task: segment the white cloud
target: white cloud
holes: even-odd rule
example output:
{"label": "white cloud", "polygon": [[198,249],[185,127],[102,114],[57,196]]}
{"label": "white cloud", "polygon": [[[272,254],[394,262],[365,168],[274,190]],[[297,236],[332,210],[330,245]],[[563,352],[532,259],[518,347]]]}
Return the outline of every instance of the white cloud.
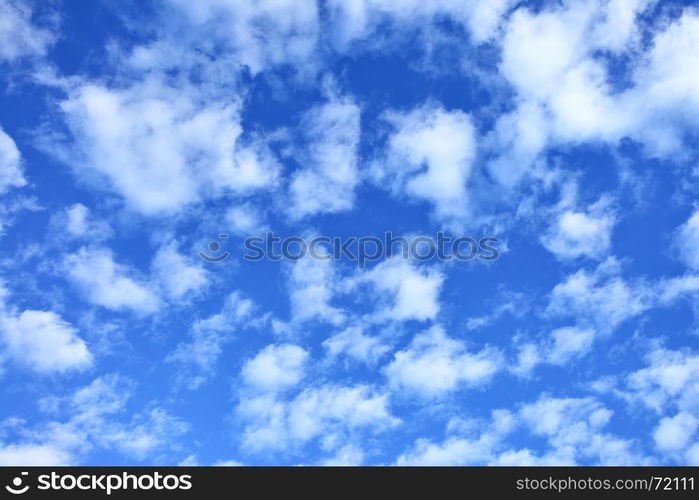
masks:
{"label": "white cloud", "polygon": [[24,57],[39,56],[43,55],[56,36],[47,30],[38,27],[32,23],[32,9],[30,3],[7,0],[0,0],[0,37],[3,41],[0,51],[0,60],[12,62]]}
{"label": "white cloud", "polygon": [[[647,459],[636,452],[637,445],[632,441],[619,438],[603,431],[612,416],[611,411],[593,398],[555,398],[542,394],[537,401],[523,405],[515,412],[504,410],[494,410],[488,422],[474,422],[463,431],[451,429],[451,434],[443,443],[435,443],[426,439],[417,439],[414,448],[398,457],[398,465],[574,465],[578,463],[596,463],[610,465],[646,463]],[[513,432],[520,429],[524,430],[527,436],[543,439],[545,444],[539,453],[526,448],[513,449],[507,439]]]}
{"label": "white cloud", "polygon": [[[23,187],[26,183],[21,166],[21,155],[12,138],[0,128],[0,196],[13,187]],[[2,2],[0,2],[0,9],[2,9]],[[2,14],[0,12],[0,19]]]}
{"label": "white cloud", "polygon": [[676,243],[679,248],[681,257],[685,264],[693,270],[699,270],[699,211],[693,213],[690,217],[678,230],[675,239]]}
{"label": "white cloud", "polygon": [[464,344],[447,336],[441,327],[437,326],[416,335],[406,349],[396,353],[393,360],[384,370],[392,389],[399,391],[406,391],[419,397],[428,399],[442,396],[463,387],[478,387],[487,383],[495,373],[502,369],[502,357],[499,351],[487,347],[477,353],[468,352]]}
{"label": "white cloud", "polygon": [[297,346],[288,344],[270,345],[261,350],[255,357],[247,361],[243,367],[242,374],[245,383],[254,390],[275,392],[293,387],[303,378],[306,364],[309,356],[307,351]]}
{"label": "white cloud", "polygon": [[388,259],[356,277],[348,279],[346,286],[350,289],[355,289],[366,282],[371,284],[378,299],[374,319],[379,321],[389,319],[401,321],[414,319],[423,321],[436,318],[440,310],[439,295],[445,277],[441,272],[435,269],[417,265],[405,260],[395,259]]}
{"label": "white cloud", "polygon": [[294,64],[299,72],[307,71],[314,64],[319,30],[318,8],[315,1],[300,2],[293,0],[263,0],[252,3],[241,3],[234,0],[204,0],[194,3],[184,0],[170,0],[170,3],[180,9],[184,15],[190,30],[194,27],[199,41],[213,39],[231,52],[236,63],[247,66],[253,74],[278,65]]}
{"label": "white cloud", "polygon": [[270,185],[275,181],[278,165],[261,144],[243,141],[236,100],[218,103],[190,88],[174,88],[152,78],[127,88],[112,89],[92,84],[84,84],[72,91],[69,98],[59,104],[76,143],[59,147],[65,160],[79,165],[76,172],[93,182],[102,178],[108,187],[122,196],[131,208],[148,215],[176,213],[186,205],[199,201],[203,196],[216,197],[225,194],[244,194]]}
{"label": "white cloud", "polygon": [[356,326],[349,326],[344,330],[326,339],[322,344],[327,351],[330,358],[334,359],[343,354],[358,361],[371,365],[375,365],[379,358],[389,351],[390,347],[382,342],[380,338],[373,336],[365,335],[362,327]]}
{"label": "white cloud", "polygon": [[66,322],[57,314],[47,311],[26,310],[17,316],[9,315],[0,319],[0,327],[1,337],[7,353],[12,358],[30,369],[42,374],[84,370],[92,365],[93,359],[86,344],[78,335],[76,329]]}
{"label": "white cloud", "polygon": [[652,291],[642,284],[631,284],[619,276],[619,263],[610,257],[602,263],[592,272],[581,270],[568,276],[563,282],[555,286],[550,295],[550,301],[544,313],[550,317],[567,317],[574,318],[578,326],[595,328],[599,332],[611,332],[624,321],[640,314],[650,306]]}
{"label": "white cloud", "polygon": [[46,444],[35,444],[31,443],[9,444],[5,445],[0,442],[0,465],[5,466],[40,466],[63,465],[70,465],[72,460],[71,455],[64,450],[54,445]]}
{"label": "white cloud", "polygon": [[689,443],[693,435],[699,426],[699,420],[691,414],[685,412],[681,412],[673,417],[668,417],[661,419],[653,435],[654,440],[657,447],[664,452],[676,452],[686,450]]}
{"label": "white cloud", "polygon": [[607,207],[605,200],[599,202],[589,207],[589,211],[565,210],[558,215],[555,223],[548,233],[542,237],[542,244],[559,259],[563,260],[574,259],[582,256],[600,260],[607,256],[610,247],[612,229],[615,221],[614,216]]}
{"label": "white cloud", "polygon": [[426,201],[433,205],[435,218],[445,223],[456,224],[468,214],[469,200],[467,188],[476,152],[475,131],[470,116],[460,111],[448,111],[431,103],[407,113],[390,112],[384,117],[392,127],[384,157],[377,159],[372,168],[375,181],[380,185],[387,183],[396,193]]}
{"label": "white cloud", "polygon": [[290,183],[291,215],[298,218],[319,213],[344,211],[352,208],[354,200],[354,189],[360,180],[357,170],[357,151],[360,133],[360,109],[350,98],[334,97],[328,103],[307,111],[300,124],[307,143],[298,154],[298,160],[302,167],[294,173]]}
{"label": "white cloud", "polygon": [[104,248],[93,248],[83,247],[77,252],[66,256],[63,265],[68,277],[81,291],[89,302],[114,310],[129,309],[141,313],[154,313],[159,307],[159,300],[155,294],[148,286],[131,276],[133,272],[126,267],[115,262],[111,250]]}
{"label": "white cloud", "polygon": [[9,445],[0,445],[0,463],[7,462],[19,465],[41,464],[52,465],[76,465],[86,453],[95,449],[117,451],[130,460],[153,460],[156,454],[162,457],[164,452],[177,448],[177,439],[188,430],[188,425],[162,408],[151,404],[146,411],[133,414],[126,413],[126,404],[133,395],[135,383],[129,379],[113,374],[106,374],[79,388],[67,396],[55,396],[50,406],[53,413],[62,414],[61,418],[39,422],[29,427],[20,422],[15,432],[23,439]]}
{"label": "white cloud", "polygon": [[201,265],[199,259],[192,256],[188,259],[178,251],[178,245],[175,240],[159,248],[153,260],[152,266],[156,278],[163,288],[168,297],[175,300],[183,300],[202,291],[208,284],[208,275]]}
{"label": "white cloud", "polygon": [[678,408],[699,413],[694,401],[699,392],[699,356],[690,352],[674,351],[661,348],[657,348],[648,354],[648,366],[631,373],[627,376],[627,383],[632,392],[628,395],[633,399],[637,400],[660,413],[671,408]]}
{"label": "white cloud", "polygon": [[337,288],[336,276],[337,272],[330,257],[326,260],[317,259],[307,256],[296,261],[292,266],[288,285],[289,289],[293,322],[301,322],[313,320],[327,321],[332,324],[340,324],[345,318],[344,312],[330,303]]}
{"label": "white cloud", "polygon": [[181,365],[178,375],[178,382],[186,384],[188,388],[195,389],[202,385],[214,371],[218,360],[222,353],[224,345],[234,339],[238,328],[245,325],[250,320],[255,307],[252,301],[242,296],[240,292],[236,291],[229,294],[220,312],[205,319],[197,321],[193,324],[187,341],[180,342],[172,353],[166,357],[166,362],[175,362]]}
{"label": "white cloud", "polygon": [[515,363],[511,366],[510,371],[518,376],[529,377],[537,366],[543,363],[547,363],[560,366],[565,365],[589,353],[592,349],[597,333],[594,329],[567,326],[553,329],[547,337],[538,341],[527,341],[519,345]]}
{"label": "white cloud", "polygon": [[686,128],[698,126],[699,98],[694,90],[699,84],[699,77],[694,69],[699,63],[699,13],[694,9],[685,9],[679,19],[671,23],[663,30],[656,33],[650,50],[646,53],[637,67],[634,77],[636,87],[629,92],[626,103],[636,119],[634,123],[637,135],[641,138],[652,153],[660,155],[672,154],[683,156],[683,136]]}
{"label": "white cloud", "polygon": [[348,444],[341,448],[331,457],[323,461],[321,465],[328,466],[353,466],[362,465],[364,458],[364,451],[356,445]]}
{"label": "white cloud", "polygon": [[328,385],[315,388],[306,389],[289,401],[284,402],[270,396],[251,397],[242,399],[237,408],[238,415],[246,424],[243,431],[243,447],[250,452],[265,452],[299,448],[312,440],[320,438],[324,449],[331,452],[353,441],[348,437],[357,432],[379,433],[400,424],[399,420],[390,414],[388,395],[377,391],[366,385],[348,386],[348,387]]}
{"label": "white cloud", "polygon": [[75,203],[67,208],[57,216],[56,221],[60,228],[72,238],[88,240],[95,242],[102,241],[112,236],[113,232],[108,223],[95,217],[90,209],[81,203]]}
{"label": "white cloud", "polygon": [[[404,0],[400,2],[393,2],[389,0],[331,0],[327,3],[330,14],[330,27],[335,45],[339,50],[348,50],[352,44],[367,43],[377,50],[385,49],[386,42],[385,37],[386,21],[390,21],[404,32],[424,28],[438,19],[446,17],[464,27],[469,33],[473,41],[477,43],[486,42],[493,38],[500,23],[506,12],[515,2],[511,0],[493,0],[489,1],[469,0],[462,1],[444,0],[435,0],[428,2],[421,2],[417,0]],[[383,28],[382,37],[376,33]]]}
{"label": "white cloud", "polygon": [[647,366],[626,375],[619,387],[612,387],[612,392],[634,405],[640,404],[654,411],[659,421],[651,435],[659,452],[674,463],[681,462],[697,463],[697,447],[692,445],[697,441],[693,437],[699,427],[699,407],[697,403],[699,395],[699,355],[689,350],[680,351],[656,347],[647,354]]}
{"label": "white cloud", "polygon": [[[630,137],[642,143],[650,155],[683,157],[683,138],[688,127],[695,126],[699,101],[691,90],[697,86],[696,75],[691,69],[697,64],[699,15],[692,9],[685,9],[681,16],[653,33],[651,43],[643,46],[644,22],[638,17],[657,2],[653,0],[616,1],[586,0],[548,6],[536,12],[524,7],[517,9],[506,24],[502,47],[501,72],[517,92],[517,109],[498,118],[494,133],[496,157],[489,166],[492,174],[502,185],[513,186],[531,169],[538,155],[549,146],[601,141],[615,145],[623,137]],[[608,55],[628,57],[632,63],[629,85],[620,90],[614,88]]]}
{"label": "white cloud", "polygon": [[578,357],[588,352],[592,347],[595,335],[595,331],[590,329],[581,329],[573,327],[564,327],[554,330],[551,334],[553,341],[553,345],[548,359],[551,363],[561,365],[566,363],[575,357]]}
{"label": "white cloud", "polygon": [[249,204],[244,204],[239,206],[233,207],[226,212],[226,220],[227,226],[232,234],[243,236],[259,235],[263,232],[269,230],[263,220],[263,216],[260,209]]}

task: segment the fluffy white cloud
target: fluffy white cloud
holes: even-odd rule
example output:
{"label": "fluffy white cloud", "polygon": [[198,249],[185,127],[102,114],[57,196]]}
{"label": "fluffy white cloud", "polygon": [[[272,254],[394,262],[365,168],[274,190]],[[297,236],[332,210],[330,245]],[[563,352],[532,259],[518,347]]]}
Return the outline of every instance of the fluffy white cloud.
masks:
{"label": "fluffy white cloud", "polygon": [[232,53],[236,64],[246,65],[253,74],[277,65],[295,64],[299,72],[303,73],[313,66],[319,31],[318,7],[315,1],[300,2],[293,0],[263,0],[252,3],[241,3],[234,0],[204,0],[194,3],[184,0],[169,0],[171,4],[181,10],[190,29],[195,28],[198,35],[197,41],[214,39]]}
{"label": "fluffy white cloud", "polygon": [[346,286],[353,290],[365,283],[371,284],[378,298],[377,307],[372,318],[378,321],[390,319],[399,321],[412,320],[423,320],[434,319],[440,311],[439,295],[444,279],[444,275],[436,269],[417,265],[405,260],[395,259],[388,259],[356,277],[348,279]]}
{"label": "fluffy white cloud", "polygon": [[591,206],[588,211],[564,210],[558,215],[556,221],[550,231],[542,237],[542,244],[559,259],[563,260],[574,259],[582,256],[600,260],[607,256],[611,242],[611,234],[614,223],[614,217],[607,207],[605,200],[599,202]]}
{"label": "fluffy white cloud", "polygon": [[545,312],[548,317],[566,317],[573,318],[579,326],[596,328],[599,332],[611,332],[622,322],[639,314],[647,309],[653,296],[652,290],[642,284],[630,284],[618,275],[620,266],[617,261],[611,258],[603,262],[592,272],[581,270],[568,276],[563,282],[555,286],[550,295],[550,300]]}
{"label": "fluffy white cloud", "polygon": [[238,328],[246,325],[255,309],[254,303],[237,291],[230,294],[226,299],[222,310],[218,313],[207,318],[197,321],[193,324],[189,334],[189,339],[178,344],[174,351],[166,357],[166,361],[180,364],[177,382],[185,384],[191,389],[195,389],[203,384],[215,370],[216,364],[222,353],[224,345],[234,339]]}
{"label": "fluffy white cloud", "polygon": [[0,51],[0,60],[12,62],[23,57],[42,56],[55,39],[55,35],[47,30],[36,26],[32,22],[32,9],[29,3],[10,0],[0,0],[0,37],[3,41]]}
{"label": "fluffy white cloud", "polygon": [[357,151],[360,133],[360,109],[350,98],[334,97],[330,102],[307,111],[301,122],[300,128],[305,136],[305,145],[297,155],[302,168],[295,172],[290,182],[291,216],[298,218],[317,213],[336,212],[351,209],[354,201],[354,189],[359,181],[359,175],[357,171]]}
{"label": "fluffy white cloud", "polygon": [[[602,464],[631,464],[646,463],[646,458],[636,452],[637,443],[619,438],[603,431],[612,416],[611,411],[593,398],[558,398],[542,395],[537,401],[522,405],[518,411],[494,410],[488,422],[473,422],[466,426],[466,432],[452,429],[451,436],[441,443],[435,443],[425,439],[419,439],[413,448],[399,457],[398,464],[405,465],[571,465],[596,460]],[[515,449],[510,447],[507,438],[517,429],[523,429],[527,434],[544,440],[546,444],[540,453],[525,448]]]}
{"label": "fluffy white cloud", "polygon": [[386,183],[393,188],[394,192],[426,201],[433,205],[436,218],[445,223],[458,224],[468,211],[469,200],[467,187],[476,151],[475,132],[470,116],[460,111],[448,111],[438,106],[427,104],[408,113],[390,112],[384,117],[392,127],[384,157],[376,161],[372,168],[376,182],[382,185]]}
{"label": "fluffy white cloud", "polygon": [[15,144],[14,140],[0,128],[0,196],[12,187],[20,187],[25,185],[26,181],[23,175],[21,165],[21,155]]}
{"label": "fluffy white cloud", "polygon": [[[616,1],[587,0],[552,5],[535,12],[524,7],[517,9],[506,24],[502,47],[501,72],[517,92],[517,109],[498,118],[494,133],[496,157],[489,166],[492,174],[502,185],[513,186],[529,172],[539,153],[549,146],[597,141],[615,144],[624,137],[631,137],[641,142],[652,155],[683,155],[683,138],[688,127],[695,126],[699,102],[690,89],[696,87],[696,74],[690,70],[697,62],[699,16],[691,9],[686,9],[679,18],[653,33],[652,42],[645,47],[641,42],[645,27],[639,16],[656,3],[652,0]],[[633,62],[629,85],[620,91],[612,86],[608,55],[630,57]]]}
{"label": "fluffy white cloud", "polygon": [[131,276],[133,273],[126,267],[114,261],[111,251],[105,248],[93,248],[83,247],[75,253],[66,256],[63,265],[68,277],[81,291],[89,302],[114,310],[129,309],[141,313],[151,313],[156,311],[160,304],[159,299],[149,287]]}
{"label": "fluffy white cloud", "polygon": [[56,236],[59,238],[63,235],[67,235],[70,239],[90,241],[94,243],[103,241],[113,236],[114,232],[108,222],[99,218],[87,207],[81,203],[76,203],[65,208],[64,210],[53,217],[52,222],[61,236]]}
{"label": "fluffy white cloud", "polygon": [[255,357],[247,361],[243,367],[242,376],[246,384],[255,390],[273,392],[290,388],[294,386],[303,378],[306,364],[309,356],[307,351],[297,346],[288,344],[270,345],[261,350]]}
{"label": "fluffy white cloud", "polygon": [[107,186],[120,194],[133,209],[148,215],[175,213],[186,205],[199,201],[203,195],[215,197],[227,193],[242,194],[271,185],[276,177],[277,163],[261,144],[243,141],[236,100],[225,104],[206,100],[211,96],[201,95],[191,88],[173,88],[153,78],[126,88],[112,89],[92,84],[84,84],[72,91],[70,97],[60,104],[74,139],[74,144],[61,146],[63,158],[79,166],[77,171],[93,182],[100,178],[106,180]]}
{"label": "fluffy white cloud", "polygon": [[687,266],[694,270],[699,270],[699,212],[694,212],[690,217],[678,230],[675,239],[677,245],[680,251],[681,258]]}
{"label": "fluffy white cloud", "polygon": [[336,280],[337,272],[331,260],[314,259],[308,256],[295,262],[292,266],[288,285],[289,289],[293,322],[302,322],[312,320],[326,321],[333,324],[340,324],[345,318],[344,312],[331,304],[334,294],[337,290],[338,284]]}
{"label": "fluffy white cloud", "polygon": [[242,447],[251,452],[266,452],[300,447],[317,438],[322,438],[322,447],[328,451],[335,450],[352,441],[347,437],[357,432],[379,433],[396,426],[401,422],[390,414],[388,395],[377,391],[367,385],[348,386],[348,387],[330,385],[306,389],[288,401],[279,400],[271,396],[260,396],[241,399],[237,409],[238,416],[245,422]]}
{"label": "fluffy white cloud", "polygon": [[152,267],[157,280],[161,285],[169,298],[176,300],[182,300],[203,290],[208,285],[208,275],[201,265],[199,259],[192,256],[188,259],[178,251],[177,242],[173,241],[159,249],[153,260]]}
{"label": "fluffy white cloud", "polygon": [[684,156],[683,137],[687,128],[698,126],[699,98],[694,90],[699,83],[699,77],[693,69],[699,62],[699,13],[694,9],[685,9],[680,17],[655,35],[650,51],[643,56],[642,63],[637,66],[634,78],[636,86],[625,95],[627,108],[635,119],[634,124],[636,134],[641,138],[652,153]]}
{"label": "fluffy white cloud", "polygon": [[151,405],[143,412],[132,414],[126,413],[126,404],[133,395],[135,383],[129,379],[113,374],[106,374],[79,388],[67,396],[53,396],[49,405],[52,412],[63,416],[27,427],[21,422],[15,432],[24,439],[10,445],[0,445],[0,463],[4,462],[19,465],[41,464],[48,465],[73,465],[80,462],[85,453],[96,448],[102,450],[116,450],[130,461],[151,459],[157,454],[162,457],[164,453],[177,447],[177,439],[188,430],[188,425],[159,406]]}
{"label": "fluffy white cloud", "polygon": [[595,335],[595,331],[590,329],[582,329],[571,327],[564,327],[554,330],[551,334],[553,345],[549,357],[550,362],[561,365],[566,363],[572,358],[587,353],[591,348]]}
{"label": "fluffy white cloud", "polygon": [[392,23],[402,31],[419,29],[429,25],[438,19],[446,17],[465,28],[474,42],[479,43],[488,41],[495,36],[498,27],[505,13],[515,2],[511,0],[493,0],[489,1],[469,0],[464,1],[444,0],[435,0],[428,2],[421,2],[417,0],[404,0],[400,2],[393,2],[389,0],[330,0],[328,4],[333,40],[337,49],[346,50],[354,43],[362,42],[378,49],[387,43],[384,36],[380,37],[375,33],[381,28],[385,30],[387,21]]}
{"label": "fluffy white cloud", "polygon": [[76,329],[66,322],[57,314],[47,311],[26,310],[17,316],[9,315],[0,319],[0,329],[1,337],[7,353],[13,359],[30,369],[43,374],[56,372],[61,373],[76,370],[84,370],[92,365],[93,359],[85,342],[79,337]]}
{"label": "fluffy white cloud", "polygon": [[404,391],[422,398],[433,398],[442,396],[463,387],[477,387],[486,384],[496,372],[502,368],[502,357],[499,351],[487,347],[477,353],[470,353],[464,344],[447,336],[441,327],[436,326],[415,336],[407,348],[396,353],[393,360],[385,369],[389,384],[395,390]]}
{"label": "fluffy white cloud", "polygon": [[685,450],[693,435],[699,426],[699,420],[694,416],[685,412],[681,412],[673,417],[668,417],[661,419],[653,435],[656,446],[661,450],[665,452],[675,452]]}
{"label": "fluffy white cloud", "polygon": [[268,229],[263,218],[262,210],[250,204],[243,204],[239,206],[233,207],[226,212],[226,219],[227,227],[232,234],[242,236],[259,235]]}
{"label": "fluffy white cloud", "polygon": [[658,419],[652,437],[659,452],[673,463],[696,463],[698,457],[695,434],[699,424],[699,407],[697,403],[699,395],[699,355],[689,350],[670,350],[659,346],[647,353],[647,366],[626,375],[619,384],[612,384],[611,392],[624,399],[635,407],[639,404],[653,410]]}
{"label": "fluffy white cloud", "polygon": [[570,362],[585,355],[591,351],[597,333],[594,329],[574,327],[563,327],[552,330],[548,337],[537,342],[526,342],[518,346],[516,361],[509,370],[519,376],[528,377],[539,364],[548,363],[555,365],[565,365]]}
{"label": "fluffy white cloud", "polygon": [[321,465],[328,466],[353,466],[362,465],[364,458],[364,451],[356,445],[348,444],[341,448],[331,457],[323,461]]}
{"label": "fluffy white cloud", "polygon": [[628,396],[661,413],[671,408],[690,411],[699,412],[695,402],[699,391],[699,356],[691,352],[676,351],[659,348],[648,353],[648,366],[631,373],[627,378],[628,387],[631,391]]}
{"label": "fluffy white cloud", "polygon": [[350,358],[372,365],[376,363],[378,359],[390,350],[389,346],[383,343],[381,339],[377,337],[364,334],[363,327],[355,326],[350,326],[344,330],[330,337],[323,342],[323,347],[327,350],[329,357],[333,359],[343,354]]}
{"label": "fluffy white cloud", "polygon": [[40,466],[63,465],[71,465],[72,458],[69,453],[57,446],[48,444],[35,444],[31,443],[9,444],[5,445],[0,442],[0,465],[7,466]]}

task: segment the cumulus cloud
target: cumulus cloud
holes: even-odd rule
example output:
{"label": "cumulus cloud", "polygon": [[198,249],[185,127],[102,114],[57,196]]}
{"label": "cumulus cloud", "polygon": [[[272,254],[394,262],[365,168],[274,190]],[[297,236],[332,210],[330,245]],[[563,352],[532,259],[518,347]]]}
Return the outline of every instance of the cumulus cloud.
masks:
{"label": "cumulus cloud", "polygon": [[226,222],[228,230],[233,234],[243,236],[258,235],[269,229],[264,221],[264,216],[261,209],[250,204],[243,204],[230,208],[226,213]]}
{"label": "cumulus cloud", "polygon": [[[505,24],[500,71],[517,93],[517,108],[498,118],[493,135],[496,153],[488,168],[494,178],[507,187],[517,184],[531,169],[539,154],[547,148],[565,144],[573,145],[588,142],[603,142],[615,145],[624,137],[634,138],[644,145],[647,153],[654,156],[683,155],[682,147],[687,127],[695,125],[697,100],[689,89],[696,85],[696,75],[687,69],[695,64],[699,39],[695,28],[699,22],[696,12],[688,9],[677,19],[652,34],[652,41],[645,51],[640,39],[648,32],[639,17],[657,2],[650,0],[636,0],[628,2],[610,2],[602,0],[588,0],[552,5],[535,12],[525,7],[516,10]],[[623,53],[634,61],[630,84],[620,89],[614,87],[610,78],[612,71],[610,61]]]}
{"label": "cumulus cloud", "polygon": [[244,4],[231,0],[205,0],[194,4],[185,0],[169,0],[170,4],[180,10],[184,17],[184,22],[200,36],[193,38],[197,41],[213,39],[222,45],[233,55],[236,62],[246,66],[254,74],[267,69],[292,63],[302,73],[315,63],[314,58],[319,30],[320,32],[317,2],[299,2],[292,0],[263,0],[259,2]]}
{"label": "cumulus cloud", "polygon": [[629,283],[619,275],[619,263],[610,257],[602,263],[592,272],[581,270],[569,275],[565,280],[554,287],[550,294],[550,299],[544,314],[550,317],[573,318],[580,327],[591,327],[606,333],[614,331],[618,325],[630,318],[638,315],[650,307],[653,291],[641,283]]}
{"label": "cumulus cloud", "polygon": [[179,252],[177,242],[173,241],[168,244],[164,245],[157,251],[152,264],[154,274],[168,297],[175,300],[182,300],[201,292],[208,284],[208,275],[198,260],[191,255],[187,258]]}
{"label": "cumulus cloud", "polygon": [[323,347],[327,350],[329,358],[334,359],[342,355],[344,355],[350,358],[371,365],[375,365],[379,358],[388,352],[391,348],[378,337],[364,334],[364,328],[357,326],[351,326],[323,341]]}
{"label": "cumulus cloud", "polygon": [[360,43],[378,45],[376,33],[380,28],[386,29],[387,22],[395,26],[398,30],[415,31],[425,27],[441,18],[447,18],[466,29],[473,41],[477,43],[487,42],[493,38],[506,12],[515,2],[511,0],[496,0],[485,2],[474,0],[455,2],[451,0],[437,0],[429,2],[421,2],[417,0],[405,0],[401,2],[392,2],[388,0],[358,0],[350,2],[339,0],[329,0],[328,7],[334,44],[339,50],[349,50]]}
{"label": "cumulus cloud", "polygon": [[64,260],[63,265],[69,280],[74,283],[88,301],[96,305],[116,310],[129,309],[139,313],[153,313],[160,307],[160,301],[156,295],[143,281],[131,276],[135,273],[125,266],[115,262],[111,250],[104,248],[93,248],[83,247],[75,253],[67,255]]}
{"label": "cumulus cloud", "polygon": [[188,339],[179,343],[174,350],[166,358],[166,362],[177,363],[180,367],[178,377],[178,382],[185,385],[190,389],[195,389],[204,384],[214,372],[219,358],[223,351],[225,344],[233,340],[238,329],[246,325],[255,310],[255,304],[236,290],[228,295],[220,312],[206,318],[194,322],[190,330]]}
{"label": "cumulus cloud", "polygon": [[440,308],[439,295],[445,276],[436,269],[418,265],[405,260],[395,259],[389,259],[355,277],[348,279],[346,286],[350,289],[355,289],[359,286],[368,283],[372,286],[378,301],[372,319],[376,321],[389,320],[403,321],[412,319],[421,321],[433,319],[438,315]]}
{"label": "cumulus cloud", "polygon": [[298,219],[311,214],[345,211],[352,208],[354,200],[354,190],[359,181],[359,174],[357,169],[360,128],[360,109],[350,98],[335,96],[327,103],[307,111],[299,125],[305,137],[303,149],[297,153],[298,161],[302,167],[295,172],[290,182],[291,216]]}
{"label": "cumulus cloud", "polygon": [[407,113],[392,112],[385,114],[385,119],[390,125],[392,130],[388,140],[384,157],[376,161],[372,168],[375,181],[382,185],[387,182],[397,194],[429,202],[433,207],[435,216],[439,221],[450,224],[458,224],[460,219],[468,214],[469,205],[468,184],[476,152],[475,131],[470,116],[460,111],[448,111],[434,104],[428,104]]}
{"label": "cumulus cloud", "polygon": [[8,315],[0,319],[0,327],[1,337],[7,353],[11,358],[40,374],[59,373],[84,370],[92,365],[93,358],[84,340],[79,337],[77,330],[55,313],[48,311],[26,310],[18,315]]}
{"label": "cumulus cloud", "polygon": [[665,452],[675,452],[687,449],[688,445],[691,441],[693,435],[699,425],[699,420],[694,416],[685,412],[681,412],[673,417],[668,417],[661,419],[653,435],[656,446],[661,450]]}
{"label": "cumulus cloud", "polygon": [[65,208],[63,212],[59,213],[54,219],[56,225],[61,232],[76,240],[84,240],[92,242],[99,242],[109,238],[113,235],[113,231],[109,224],[95,215],[91,209],[81,203],[75,203]]}
{"label": "cumulus cloud", "polygon": [[611,234],[615,219],[614,215],[609,209],[607,200],[603,199],[592,205],[586,212],[573,209],[566,209],[561,211],[552,227],[542,238],[542,244],[560,260],[569,260],[584,256],[590,258],[600,260],[607,256],[611,243]]}
{"label": "cumulus cloud", "polygon": [[631,404],[633,408],[644,407],[652,411],[657,420],[651,435],[657,449],[665,459],[675,463],[697,463],[697,451],[695,434],[699,424],[699,408],[696,403],[699,392],[699,355],[690,350],[672,350],[657,345],[646,354],[646,366],[626,374],[618,380],[612,380],[610,387],[601,387]]}
{"label": "cumulus cloud", "polygon": [[289,449],[297,449],[316,439],[322,439],[322,447],[329,451],[336,450],[351,441],[350,436],[356,433],[365,432],[377,434],[396,426],[401,422],[390,413],[388,395],[366,385],[346,386],[328,385],[305,389],[289,400],[281,400],[271,396],[248,397],[241,400],[236,411],[244,423],[242,447],[250,453],[270,452]]}
{"label": "cumulus cloud", "polygon": [[443,396],[463,387],[478,387],[487,383],[498,370],[502,369],[502,356],[497,350],[487,347],[476,353],[469,352],[463,343],[448,337],[441,327],[436,326],[415,336],[406,349],[396,352],[393,360],[385,367],[385,372],[392,389],[409,393],[427,399]]}
{"label": "cumulus cloud", "polygon": [[26,184],[21,165],[21,156],[13,139],[0,128],[0,196],[13,187],[21,187]]}
{"label": "cumulus cloud", "polygon": [[32,22],[33,9],[30,3],[11,0],[1,0],[0,5],[0,38],[4,41],[0,50],[0,61],[13,62],[25,57],[43,56],[49,46],[55,41],[56,35],[48,30],[38,26]]}
{"label": "cumulus cloud", "polygon": [[333,324],[339,324],[344,321],[345,315],[343,311],[331,303],[338,287],[336,280],[337,272],[332,260],[315,259],[308,256],[296,261],[291,268],[288,284],[291,304],[292,321],[296,323],[313,320],[324,321]]}
{"label": "cumulus cloud", "polygon": [[694,212],[684,224],[679,228],[675,237],[675,241],[680,251],[681,258],[686,265],[695,271],[699,269],[699,212]]}
{"label": "cumulus cloud", "polygon": [[308,352],[298,346],[287,344],[280,345],[269,345],[262,350],[253,358],[247,361],[243,367],[242,374],[245,383],[254,390],[274,392],[295,386],[304,376],[304,370],[308,357]]}
{"label": "cumulus cloud", "polygon": [[177,439],[188,431],[188,425],[156,404],[141,412],[126,413],[127,403],[134,395],[135,381],[115,374],[106,374],[64,396],[54,396],[51,403],[52,412],[57,414],[55,419],[41,421],[30,427],[25,427],[22,422],[16,432],[25,438],[11,445],[0,444],[0,462],[16,465],[73,465],[81,462],[86,453],[92,449],[115,450],[131,461],[152,460],[154,455],[171,451],[177,447]]}
{"label": "cumulus cloud", "polygon": [[[601,464],[633,464],[646,463],[647,459],[637,451],[638,445],[633,441],[621,438],[604,431],[612,416],[613,412],[593,398],[557,398],[542,394],[537,401],[521,405],[517,411],[494,410],[488,422],[475,422],[467,426],[468,432],[452,430],[451,434],[443,443],[436,443],[426,439],[418,439],[413,448],[397,458],[400,465],[482,465],[486,464],[501,465],[573,465],[594,460]],[[514,432],[521,429],[529,436],[541,439],[546,443],[541,452],[525,448],[512,448],[507,438]]]}
{"label": "cumulus cloud", "polygon": [[172,214],[182,210],[186,205],[200,201],[204,195],[215,197],[225,194],[244,194],[270,185],[275,180],[278,168],[276,162],[262,144],[242,140],[237,100],[225,104],[209,101],[191,88],[177,89],[152,78],[125,88],[109,88],[87,82],[72,91],[69,97],[60,104],[74,142],[53,147],[60,148],[63,158],[78,166],[76,173],[117,192],[131,208],[147,215]]}

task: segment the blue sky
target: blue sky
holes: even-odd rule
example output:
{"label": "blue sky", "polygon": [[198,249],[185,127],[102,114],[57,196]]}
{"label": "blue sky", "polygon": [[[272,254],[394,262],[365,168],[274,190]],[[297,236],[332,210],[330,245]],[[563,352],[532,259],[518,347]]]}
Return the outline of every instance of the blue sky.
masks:
{"label": "blue sky", "polygon": [[[50,1],[0,1],[0,464],[699,464],[699,352],[697,348],[699,280],[699,11],[692,2],[640,0],[587,0],[566,2],[363,0]],[[348,259],[246,262],[242,240],[271,231],[282,237],[415,235],[496,236],[500,255],[494,262],[382,259],[360,268]],[[198,257],[222,232],[221,249],[232,256],[219,264]]]}

